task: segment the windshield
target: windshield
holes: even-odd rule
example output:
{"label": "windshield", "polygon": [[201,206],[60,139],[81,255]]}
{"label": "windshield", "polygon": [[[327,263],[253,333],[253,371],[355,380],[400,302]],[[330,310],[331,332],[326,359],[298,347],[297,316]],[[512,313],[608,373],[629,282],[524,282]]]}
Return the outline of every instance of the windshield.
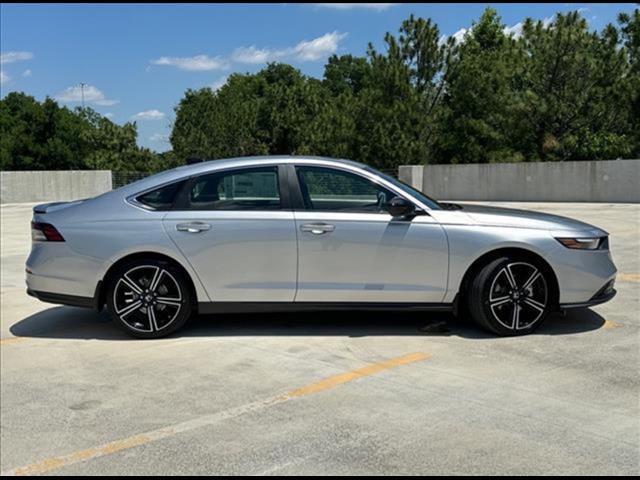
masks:
{"label": "windshield", "polygon": [[389,175],[388,175],[369,167],[366,167],[366,170],[379,176],[383,178],[405,192],[411,195],[426,205],[431,209],[443,209],[444,207],[435,200],[429,197],[423,193],[411,186]]}

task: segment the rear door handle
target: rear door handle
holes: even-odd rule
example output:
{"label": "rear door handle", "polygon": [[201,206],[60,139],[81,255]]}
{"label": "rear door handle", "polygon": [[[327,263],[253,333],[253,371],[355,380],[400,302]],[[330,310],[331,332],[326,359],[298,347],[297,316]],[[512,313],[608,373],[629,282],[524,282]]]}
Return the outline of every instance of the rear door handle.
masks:
{"label": "rear door handle", "polygon": [[305,232],[309,232],[315,235],[318,235],[334,231],[336,226],[330,224],[320,223],[314,223],[312,224],[303,224],[301,227],[301,231]]}
{"label": "rear door handle", "polygon": [[196,233],[207,231],[211,229],[211,225],[207,223],[201,222],[189,222],[187,223],[180,223],[176,225],[176,229],[181,232]]}

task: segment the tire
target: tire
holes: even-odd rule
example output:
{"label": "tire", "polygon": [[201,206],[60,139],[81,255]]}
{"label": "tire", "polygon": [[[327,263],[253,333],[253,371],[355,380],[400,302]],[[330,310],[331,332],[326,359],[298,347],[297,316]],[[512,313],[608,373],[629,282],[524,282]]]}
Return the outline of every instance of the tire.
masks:
{"label": "tire", "polygon": [[110,276],[107,287],[107,308],[114,321],[129,334],[137,338],[158,338],[166,336],[176,331],[186,324],[192,313],[192,297],[188,282],[181,270],[170,262],[149,258],[151,259],[137,259],[119,266]]}
{"label": "tire", "polygon": [[502,336],[510,336],[528,334],[540,326],[550,312],[551,301],[550,280],[545,269],[535,262],[528,259],[502,257],[491,262],[481,269],[471,283],[468,299],[468,307],[472,317],[480,326],[489,331]]}

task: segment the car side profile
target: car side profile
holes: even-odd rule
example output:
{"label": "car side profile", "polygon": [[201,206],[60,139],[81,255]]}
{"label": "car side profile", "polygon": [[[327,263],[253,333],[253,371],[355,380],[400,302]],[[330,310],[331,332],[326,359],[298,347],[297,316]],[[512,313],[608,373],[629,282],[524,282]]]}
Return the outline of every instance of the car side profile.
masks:
{"label": "car side profile", "polygon": [[398,180],[357,162],[315,157],[270,156],[208,161],[165,171],[90,199],[34,206],[32,226],[32,249],[26,263],[27,293],[45,302],[100,309],[105,306],[119,326],[137,338],[157,338],[177,331],[194,314],[260,310],[351,309],[406,309],[465,312],[484,328],[501,336],[531,333],[554,310],[605,303],[614,296],[615,267],[610,254],[608,232],[569,218],[528,211],[438,202]]}

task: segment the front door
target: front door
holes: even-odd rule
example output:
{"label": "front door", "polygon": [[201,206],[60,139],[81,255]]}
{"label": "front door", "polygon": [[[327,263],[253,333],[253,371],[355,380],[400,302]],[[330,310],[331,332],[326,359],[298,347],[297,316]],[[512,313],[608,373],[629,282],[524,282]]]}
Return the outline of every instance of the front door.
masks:
{"label": "front door", "polygon": [[297,302],[379,302],[438,303],[442,301],[446,288],[448,264],[448,248],[445,234],[441,226],[428,215],[417,216],[409,220],[393,219],[383,206],[398,194],[358,174],[338,168],[300,165],[296,167],[296,176],[303,198],[304,208],[294,211],[298,238],[298,283]]}
{"label": "front door", "polygon": [[166,232],[189,261],[204,285],[211,300],[215,302],[290,302],[294,300],[296,288],[297,262],[297,241],[293,214],[286,202],[286,184],[281,182],[278,166],[269,166],[235,169],[206,174],[190,181],[178,200],[176,208],[168,213],[163,220]]}

